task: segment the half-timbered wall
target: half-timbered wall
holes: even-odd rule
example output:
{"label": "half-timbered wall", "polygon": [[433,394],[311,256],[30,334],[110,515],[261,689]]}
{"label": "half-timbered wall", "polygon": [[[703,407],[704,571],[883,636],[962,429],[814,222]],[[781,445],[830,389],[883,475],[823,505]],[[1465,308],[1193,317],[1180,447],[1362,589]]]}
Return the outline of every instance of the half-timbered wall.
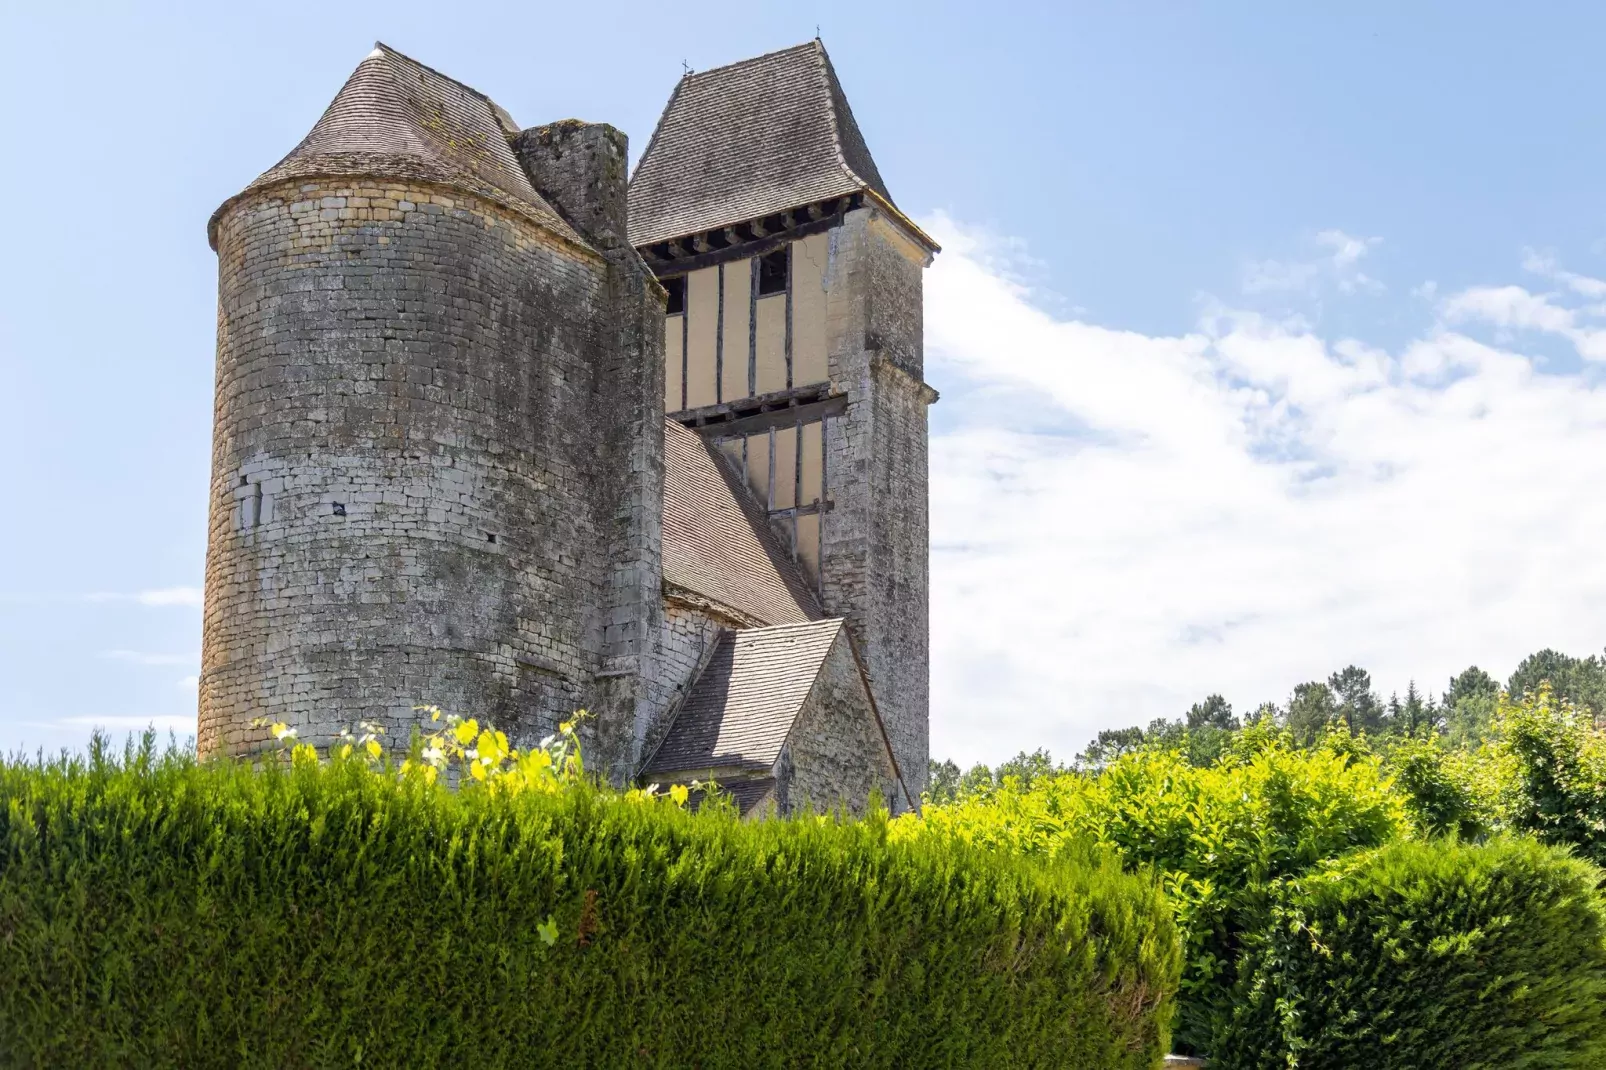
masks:
{"label": "half-timbered wall", "polygon": [[[827,307],[831,234],[825,231],[787,243],[787,283],[781,292],[761,293],[758,258],[740,258],[684,273],[685,311],[665,317],[666,411],[671,413],[828,382]],[[748,484],[767,507],[811,577],[818,578],[822,507],[827,493],[823,421],[816,419],[721,442],[724,452],[744,471]]]}

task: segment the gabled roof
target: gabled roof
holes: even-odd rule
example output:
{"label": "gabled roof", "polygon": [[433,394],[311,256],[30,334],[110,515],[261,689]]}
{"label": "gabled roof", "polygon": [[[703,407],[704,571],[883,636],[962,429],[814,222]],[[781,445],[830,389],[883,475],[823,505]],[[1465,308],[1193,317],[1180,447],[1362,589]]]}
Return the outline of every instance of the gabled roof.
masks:
{"label": "gabled roof", "polygon": [[725,633],[693,686],[661,744],[642,770],[644,778],[712,769],[770,770],[778,758],[792,727],[844,626],[840,618]]}
{"label": "gabled roof", "polygon": [[766,514],[729,463],[697,435],[674,420],[666,420],[664,449],[665,469],[662,562],[664,582],[693,593],[727,610],[739,623],[767,625],[804,622],[821,617],[817,602],[796,564],[777,539]]}
{"label": "gabled roof", "polygon": [[546,229],[585,248],[586,243],[535,190],[511,150],[508,138],[519,131],[509,115],[484,95],[379,43],[348,79],[310,133],[287,156],[214,214],[210,231],[225,208],[241,195],[288,179],[340,176],[379,176],[439,183],[469,190],[525,214]]}
{"label": "gabled roof", "polygon": [[868,190],[890,207],[891,199],[857,125],[822,43],[815,41],[704,72],[689,73],[680,80],[630,181],[629,232],[631,244],[638,246],[750,220],[830,198]]}

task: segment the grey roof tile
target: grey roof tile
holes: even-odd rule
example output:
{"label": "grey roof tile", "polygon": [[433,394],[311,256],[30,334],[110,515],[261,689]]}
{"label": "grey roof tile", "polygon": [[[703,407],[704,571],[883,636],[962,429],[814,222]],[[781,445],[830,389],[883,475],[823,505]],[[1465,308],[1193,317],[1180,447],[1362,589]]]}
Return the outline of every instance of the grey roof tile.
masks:
{"label": "grey roof tile", "polygon": [[741,222],[829,198],[867,190],[892,203],[821,42],[815,41],[708,71],[690,73],[680,80],[630,181],[629,238],[637,246]]}
{"label": "grey roof tile", "polygon": [[665,434],[665,473],[662,559],[664,580],[731,610],[739,621],[772,624],[807,621],[821,617],[817,601],[796,565],[775,536],[766,514],[726,459],[694,433],[673,420],[667,420]]}
{"label": "grey roof tile", "polygon": [[[716,782],[718,793],[731,798],[740,813],[745,816],[770,796],[776,785],[776,779],[771,776]],[[688,809],[697,810],[707,800],[706,790],[699,789],[691,792],[688,801]]]}
{"label": "grey roof tile", "polygon": [[217,210],[213,225],[230,203],[250,192],[288,179],[348,176],[377,176],[444,184],[465,189],[524,213],[545,228],[583,247],[586,243],[535,190],[512,151],[507,138],[518,131],[510,116],[484,95],[379,43],[355,70],[309,134],[286,157]]}
{"label": "grey roof tile", "polygon": [[842,628],[840,618],[726,632],[687,697],[665,737],[642,771],[645,777],[726,768],[764,771],[772,768]]}

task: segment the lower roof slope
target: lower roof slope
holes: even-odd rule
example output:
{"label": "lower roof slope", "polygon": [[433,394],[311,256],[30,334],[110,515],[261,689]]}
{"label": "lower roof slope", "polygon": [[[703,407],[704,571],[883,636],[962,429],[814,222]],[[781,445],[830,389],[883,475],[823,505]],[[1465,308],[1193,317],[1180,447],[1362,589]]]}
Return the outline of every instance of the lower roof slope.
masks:
{"label": "lower roof slope", "polygon": [[771,770],[844,625],[840,618],[730,632],[721,637],[711,659],[697,679],[665,737],[642,771],[645,777],[719,769],[765,772]]}
{"label": "lower roof slope", "polygon": [[822,616],[816,599],[795,562],[776,537],[767,516],[728,461],[698,435],[670,419],[665,428],[665,473],[662,557],[664,582],[705,598],[744,625],[770,625],[811,621]]}

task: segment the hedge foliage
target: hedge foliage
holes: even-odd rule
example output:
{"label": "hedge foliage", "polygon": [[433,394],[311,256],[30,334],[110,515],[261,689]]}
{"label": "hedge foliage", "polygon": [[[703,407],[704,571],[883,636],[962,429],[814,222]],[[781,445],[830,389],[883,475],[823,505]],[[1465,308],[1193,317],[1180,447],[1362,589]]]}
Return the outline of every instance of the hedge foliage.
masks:
{"label": "hedge foliage", "polygon": [[1552,1070],[1606,1066],[1606,909],[1597,891],[1603,872],[1561,851],[1523,838],[1470,847],[1452,842],[1400,842],[1330,864],[1307,876],[1278,885],[1268,927],[1246,955],[1236,1010],[1213,1047],[1213,1066],[1233,1068],[1456,1068],[1460,1070]]}
{"label": "hedge foliage", "polygon": [[952,838],[891,836],[886,818],[743,823],[716,805],[694,815],[673,804],[572,786],[553,792],[498,793],[475,783],[453,790],[344,759],[254,770],[155,754],[149,743],[120,757],[0,764],[0,1046],[7,1066],[347,1066],[1053,1066],[1151,1068],[1166,1049],[1180,956],[1171,914],[1157,885],[1088,855],[1047,864],[976,850]]}
{"label": "hedge foliage", "polygon": [[1404,805],[1376,758],[1330,749],[1302,751],[1281,744],[1274,735],[1246,732],[1237,750],[1210,768],[1197,767],[1176,751],[1148,750],[1122,756],[1095,776],[1072,773],[1036,779],[1029,788],[1012,784],[944,806],[928,806],[922,818],[898,818],[931,834],[1015,854],[1048,855],[1091,841],[1117,853],[1131,870],[1157,870],[1174,908],[1184,942],[1185,964],[1176,1032],[1179,1043],[1194,1051],[1207,1050],[1219,1016],[1231,1005],[1241,938],[1263,924],[1267,893],[1274,881],[1303,873],[1347,852],[1386,844],[1410,828]]}

